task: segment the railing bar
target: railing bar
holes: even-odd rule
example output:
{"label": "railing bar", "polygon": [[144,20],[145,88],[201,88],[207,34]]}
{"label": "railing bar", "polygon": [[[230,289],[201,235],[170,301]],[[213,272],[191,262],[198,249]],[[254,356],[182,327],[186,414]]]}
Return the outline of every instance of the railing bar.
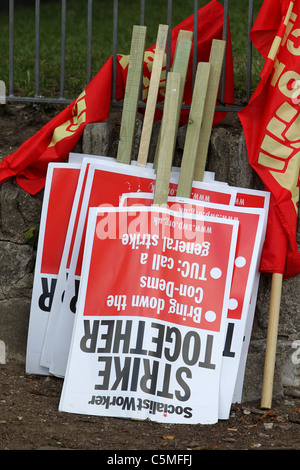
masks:
{"label": "railing bar", "polygon": [[114,0],[113,17],[113,60],[112,81],[112,102],[116,102],[116,91],[117,69],[117,43],[118,21],[118,0]]}
{"label": "railing bar", "polygon": [[35,92],[35,96],[39,97],[39,88],[40,66],[40,0],[36,0],[35,3]]}
{"label": "railing bar", "polygon": [[[140,15],[140,24],[141,26],[145,26],[145,0],[141,0]],[[141,79],[140,92],[140,96],[139,100],[142,101],[143,101],[143,75],[142,73]]]}
{"label": "railing bar", "polygon": [[252,73],[252,43],[250,37],[250,32],[252,28],[253,22],[253,0],[249,0],[248,22],[248,38],[247,59],[247,86],[246,91],[247,101],[248,103],[251,97]]}
{"label": "railing bar", "polygon": [[91,79],[92,73],[92,9],[93,3],[92,5],[92,0],[88,0],[88,9],[87,30],[87,83],[89,83]]}
{"label": "railing bar", "polygon": [[167,42],[166,53],[166,72],[169,72],[171,68],[171,40],[172,20],[172,0],[168,0],[167,19],[167,23],[169,27],[168,30]]}
{"label": "railing bar", "polygon": [[7,101],[11,102],[15,102],[44,103],[59,104],[63,104],[63,105],[72,103],[74,100],[70,99],[60,98],[53,98],[33,97],[20,97],[13,95],[11,95]]}
{"label": "railing bar", "polygon": [[65,68],[66,46],[66,0],[62,0],[61,17],[61,54],[60,75],[60,98],[64,98],[65,80]]}
{"label": "railing bar", "polygon": [[198,26],[199,28],[198,21],[199,23],[198,16],[198,11],[199,7],[198,4],[198,0],[194,0],[194,21],[193,42],[193,86],[194,84],[197,69],[198,57]]}
{"label": "railing bar", "polygon": [[227,45],[228,25],[228,0],[224,0],[224,9],[223,24],[223,28],[222,39],[226,41],[225,51],[224,54],[224,58],[222,68],[220,83],[220,99],[221,103],[224,103],[225,89],[225,81],[226,61],[226,51]]}
{"label": "railing bar", "polygon": [[10,0],[9,5],[9,95],[13,95],[14,91],[14,0]]}
{"label": "railing bar", "polygon": [[141,0],[141,4],[140,19],[140,24],[141,26],[145,26],[145,0]]}
{"label": "railing bar", "polygon": [[[75,100],[63,98],[54,98],[32,97],[18,97],[13,95],[8,97],[8,102],[18,102],[41,103],[45,103],[58,104],[67,105],[73,102]],[[216,106],[216,111],[238,112],[244,107],[242,106],[235,105],[228,107],[220,106]],[[117,101],[112,104],[118,107],[122,107],[123,103],[121,101]],[[158,103],[156,108],[163,109],[164,103]],[[143,102],[139,103],[139,107],[142,108],[147,105]],[[190,109],[189,105],[183,105],[181,109]]]}

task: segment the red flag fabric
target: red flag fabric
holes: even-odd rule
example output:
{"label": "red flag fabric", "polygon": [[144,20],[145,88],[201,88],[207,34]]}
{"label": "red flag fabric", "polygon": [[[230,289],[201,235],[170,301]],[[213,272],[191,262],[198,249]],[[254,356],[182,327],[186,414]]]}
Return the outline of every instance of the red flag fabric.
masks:
{"label": "red flag fabric", "polygon": [[290,0],[264,0],[263,4],[258,14],[250,33],[251,40],[257,49],[265,59],[267,59],[271,46],[276,35],[283,18],[288,10]]}
{"label": "red flag fabric", "polygon": [[300,24],[300,1],[265,0],[252,29],[251,38],[254,44],[265,58],[265,64],[261,73],[261,80],[248,105],[239,114],[244,130],[248,153],[249,162],[264,183],[267,190],[271,192],[270,209],[265,243],[262,254],[260,270],[266,274],[279,273],[287,278],[300,273],[300,256],[297,244],[297,224],[299,192],[300,146],[300,63],[298,59],[300,54],[299,32]]}
{"label": "red flag fabric", "polygon": [[[93,122],[102,122],[109,117],[111,94],[112,58],[111,56],[100,70],[86,87],[79,97],[55,117],[38,132],[24,143],[13,153],[5,157],[0,163],[0,184],[14,176],[19,186],[31,194],[37,194],[44,186],[48,163],[64,161],[68,158],[68,154],[73,150],[87,124]],[[198,61],[208,61],[211,45],[213,39],[222,39],[223,19],[223,6],[213,0],[199,10]],[[226,79],[225,102],[232,103],[234,94],[233,67],[229,28],[226,61]],[[117,68],[117,88],[116,98],[121,101],[124,97],[129,57],[118,55]],[[155,44],[145,52],[144,69],[143,94],[144,100],[146,100],[152,66]],[[172,29],[171,38],[171,63],[173,59],[178,34],[180,30],[193,30],[194,15],[191,16]],[[184,103],[190,104],[192,93],[192,59],[191,57],[184,96]],[[159,101],[163,101],[165,85],[165,79],[162,78],[160,86]],[[214,118],[214,124],[223,119],[224,113],[217,112]],[[181,117],[182,123],[188,118],[185,110]],[[162,116],[157,113],[156,120]]]}

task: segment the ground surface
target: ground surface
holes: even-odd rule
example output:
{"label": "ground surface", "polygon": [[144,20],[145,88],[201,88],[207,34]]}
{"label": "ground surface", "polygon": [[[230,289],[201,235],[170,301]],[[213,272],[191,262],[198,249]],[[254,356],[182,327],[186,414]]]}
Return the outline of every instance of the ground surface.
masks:
{"label": "ground surface", "polygon": [[[233,405],[230,419],[209,426],[197,425],[174,425],[114,418],[84,416],[59,412],[58,407],[63,380],[53,377],[26,375],[23,364],[8,363],[0,365],[0,450],[66,449],[89,450],[157,450],[166,452],[175,450],[195,452],[202,449],[211,450],[300,450],[300,398],[296,396],[286,396],[278,401],[273,401],[272,410],[265,411],[260,409],[260,403],[245,403],[241,405]],[[51,109],[46,112],[36,107],[15,105],[0,109],[0,159],[17,149],[21,144],[38,130],[59,111]]]}
{"label": "ground surface", "polygon": [[169,451],[178,450],[182,451],[217,450],[300,450],[300,398],[286,397],[274,402],[272,410],[265,411],[260,409],[260,403],[250,403],[233,406],[230,419],[221,421],[214,425],[192,425],[162,424],[153,422],[71,414],[58,411],[58,407],[63,379],[25,374],[23,365],[8,363],[0,366],[0,450],[30,450],[43,448],[89,450],[150,450]]}

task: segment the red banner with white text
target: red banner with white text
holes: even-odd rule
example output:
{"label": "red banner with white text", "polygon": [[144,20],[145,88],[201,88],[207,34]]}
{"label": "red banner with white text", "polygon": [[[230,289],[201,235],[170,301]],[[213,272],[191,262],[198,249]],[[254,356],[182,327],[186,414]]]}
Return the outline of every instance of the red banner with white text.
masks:
{"label": "red banner with white text", "polygon": [[268,274],[273,273],[281,273],[285,278],[293,276],[300,272],[300,256],[296,240],[299,194],[300,142],[300,63],[298,59],[300,52],[298,33],[300,26],[300,1],[265,0],[252,30],[252,39],[255,45],[265,58],[265,64],[261,74],[261,80],[249,104],[239,114],[244,129],[248,152],[249,162],[265,184],[265,188],[271,192],[270,209],[266,238],[261,263],[261,271]]}

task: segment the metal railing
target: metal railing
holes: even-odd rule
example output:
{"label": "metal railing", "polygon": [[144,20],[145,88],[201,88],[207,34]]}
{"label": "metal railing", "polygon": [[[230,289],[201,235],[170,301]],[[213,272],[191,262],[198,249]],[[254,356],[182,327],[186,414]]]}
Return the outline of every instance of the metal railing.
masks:
{"label": "metal railing", "polygon": [[[61,35],[60,84],[59,96],[55,97],[44,97],[40,96],[39,86],[40,70],[40,0],[35,0],[35,78],[34,96],[15,96],[14,91],[14,12],[15,9],[14,0],[9,0],[9,78],[7,102],[59,103],[62,104],[68,104],[73,101],[76,97],[69,99],[65,99],[65,70],[66,48],[66,0],[61,0]],[[113,54],[112,93],[111,99],[113,104],[120,105],[116,100],[116,76],[117,64],[118,30],[119,0],[113,0],[113,31],[112,46]],[[247,35],[247,57],[246,80],[246,102],[248,102],[251,96],[252,47],[249,35],[253,21],[253,0],[248,0],[248,28],[245,32]],[[88,31],[87,42],[87,59],[86,70],[87,84],[92,78],[92,34],[93,0],[87,0],[87,27]],[[228,111],[235,112],[241,109],[242,105],[231,103],[229,107],[224,103],[225,77],[226,58],[224,58],[223,71],[221,78],[220,89],[220,105],[215,108],[219,111]],[[194,32],[193,45],[193,71],[195,76],[197,64],[198,14],[198,0],[194,0]],[[169,35],[166,52],[167,52],[167,72],[170,68],[170,58],[171,38],[170,33],[172,22],[172,10],[173,4],[172,0],[168,0],[167,13],[167,23],[169,26]],[[229,5],[229,0],[224,0],[223,35],[223,39],[227,38]],[[140,24],[145,25],[145,0],[140,0]]]}

